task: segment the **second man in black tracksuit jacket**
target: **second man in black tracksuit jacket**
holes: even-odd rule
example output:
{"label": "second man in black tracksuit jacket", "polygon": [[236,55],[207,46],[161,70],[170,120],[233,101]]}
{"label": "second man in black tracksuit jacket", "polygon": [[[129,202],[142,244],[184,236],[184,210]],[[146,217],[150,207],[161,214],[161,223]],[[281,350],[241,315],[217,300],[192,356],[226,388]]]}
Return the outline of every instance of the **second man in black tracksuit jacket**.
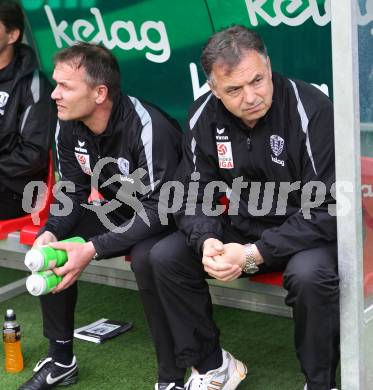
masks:
{"label": "second man in black tracksuit jacket", "polygon": [[[330,99],[315,87],[300,81],[291,80],[272,72],[270,61],[263,42],[256,33],[242,26],[234,26],[216,33],[211,37],[203,51],[201,61],[212,91],[202,96],[193,104],[184,141],[184,153],[178,176],[183,186],[178,185],[177,196],[183,196],[183,206],[175,216],[180,231],[172,234],[154,246],[149,259],[154,276],[159,304],[163,309],[163,316],[153,316],[154,329],[163,329],[155,340],[159,361],[163,366],[171,389],[182,388],[186,368],[194,367],[185,388],[189,390],[214,388],[234,390],[246,376],[246,365],[220,347],[219,331],[213,319],[211,299],[205,278],[209,276],[224,282],[263,270],[283,270],[284,287],[288,292],[285,301],[293,310],[296,350],[305,378],[306,390],[329,390],[335,388],[335,377],[339,356],[339,282],[337,268],[335,201],[333,197],[335,176],[334,159],[333,111]],[[220,204],[222,194],[229,198],[229,208],[226,213]],[[253,328],[244,330],[252,338],[262,330]],[[231,319],[232,332],[241,325]],[[249,351],[253,344],[242,339]]]}

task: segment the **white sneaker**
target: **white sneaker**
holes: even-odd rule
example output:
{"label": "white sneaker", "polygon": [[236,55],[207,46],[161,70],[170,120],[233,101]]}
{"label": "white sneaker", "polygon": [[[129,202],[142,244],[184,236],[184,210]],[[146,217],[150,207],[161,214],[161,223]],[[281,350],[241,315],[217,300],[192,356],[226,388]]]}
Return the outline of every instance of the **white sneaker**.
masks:
{"label": "white sneaker", "polygon": [[[305,384],[304,389],[305,390],[309,389],[307,388],[307,384]],[[330,389],[333,390],[339,390],[335,388],[332,388],[334,389]]]}
{"label": "white sneaker", "polygon": [[209,370],[205,375],[200,375],[196,369],[192,368],[192,373],[188,381],[185,386],[185,390],[235,390],[241,381],[245,379],[247,371],[246,365],[233,357],[229,352],[222,350],[223,360],[222,366],[214,370]]}

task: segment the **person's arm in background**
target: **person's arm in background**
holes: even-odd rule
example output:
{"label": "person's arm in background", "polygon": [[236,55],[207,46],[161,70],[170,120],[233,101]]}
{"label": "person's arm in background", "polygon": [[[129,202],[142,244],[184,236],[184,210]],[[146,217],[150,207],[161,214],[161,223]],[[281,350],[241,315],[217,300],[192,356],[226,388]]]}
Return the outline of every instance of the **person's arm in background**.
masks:
{"label": "person's arm in background", "polygon": [[[46,78],[36,69],[32,77],[22,88],[22,101],[19,108],[19,119],[17,125],[18,128],[10,129],[6,129],[6,133],[2,132],[1,137],[2,141],[0,147],[0,181],[2,177],[7,179],[31,176],[47,167],[48,161],[48,154],[56,127],[56,110],[55,105],[50,96],[52,88]],[[2,145],[7,145],[5,149]]]}

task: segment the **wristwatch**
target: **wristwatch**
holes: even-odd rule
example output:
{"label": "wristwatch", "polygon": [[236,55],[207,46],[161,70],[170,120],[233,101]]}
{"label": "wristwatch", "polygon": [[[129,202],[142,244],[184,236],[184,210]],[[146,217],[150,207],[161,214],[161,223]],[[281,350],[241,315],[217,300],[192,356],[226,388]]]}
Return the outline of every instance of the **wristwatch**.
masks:
{"label": "wristwatch", "polygon": [[244,245],[245,257],[245,261],[243,265],[242,266],[242,271],[247,274],[253,274],[259,271],[259,268],[255,261],[254,251],[253,250],[253,244],[249,243]]}

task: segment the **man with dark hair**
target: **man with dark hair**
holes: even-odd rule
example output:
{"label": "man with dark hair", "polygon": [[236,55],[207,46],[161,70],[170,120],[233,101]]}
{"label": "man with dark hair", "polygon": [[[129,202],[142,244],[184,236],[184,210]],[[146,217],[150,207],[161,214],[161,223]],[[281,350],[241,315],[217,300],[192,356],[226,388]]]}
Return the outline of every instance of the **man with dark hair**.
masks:
{"label": "man with dark hair", "polygon": [[[57,198],[64,201],[58,216],[51,215],[36,241],[35,246],[49,244],[55,248],[67,250],[68,262],[54,272],[64,278],[53,293],[41,297],[44,334],[49,340],[49,354],[36,365],[34,376],[19,389],[25,390],[40,390],[75,383],[77,379],[77,363],[73,351],[74,311],[77,298],[77,278],[93,258],[97,260],[130,253],[133,264],[147,257],[152,245],[174,229],[169,225],[162,225],[158,215],[159,192],[162,184],[172,178],[181,153],[180,146],[181,134],[175,122],[155,108],[135,98],[121,94],[119,90],[120,76],[118,63],[109,50],[98,45],[79,43],[58,53],[55,58],[55,67],[53,75],[56,85],[52,97],[57,103],[58,117],[56,147],[63,191],[57,194]],[[105,200],[101,206],[87,205],[87,199],[91,191],[91,185],[100,191]],[[87,243],[56,243],[56,241],[73,236],[82,236]],[[146,288],[139,282],[140,297],[146,300]]]}
{"label": "man with dark hair", "polygon": [[[306,390],[330,390],[336,386],[336,369],[339,359],[339,281],[337,269],[336,221],[329,211],[336,207],[331,192],[335,177],[334,158],[333,111],[331,101],[314,86],[273,73],[264,44],[258,34],[242,26],[234,26],[213,35],[202,52],[202,62],[211,90],[195,102],[190,112],[189,129],[185,135],[180,177],[186,191],[183,209],[176,216],[180,232],[173,233],[155,245],[142,269],[152,268],[160,309],[156,327],[164,333],[154,341],[164,347],[158,357],[170,374],[169,383],[181,383],[187,367],[193,367],[186,390],[235,389],[246,376],[246,366],[220,347],[218,328],[213,321],[211,299],[205,277],[212,277],[222,281],[228,281],[260,271],[284,270],[284,287],[288,292],[285,302],[292,307],[295,327],[295,347],[306,381]],[[217,201],[224,193],[230,198],[229,211],[223,214]],[[261,329],[246,329],[253,335]]]}
{"label": "man with dark hair", "polygon": [[0,220],[18,217],[26,213],[22,207],[22,198],[25,186],[28,182],[44,180],[47,174],[48,154],[55,128],[56,120],[55,106],[50,97],[51,88],[47,80],[39,70],[33,50],[28,46],[21,43],[24,29],[24,17],[20,6],[10,1],[0,1]]}

